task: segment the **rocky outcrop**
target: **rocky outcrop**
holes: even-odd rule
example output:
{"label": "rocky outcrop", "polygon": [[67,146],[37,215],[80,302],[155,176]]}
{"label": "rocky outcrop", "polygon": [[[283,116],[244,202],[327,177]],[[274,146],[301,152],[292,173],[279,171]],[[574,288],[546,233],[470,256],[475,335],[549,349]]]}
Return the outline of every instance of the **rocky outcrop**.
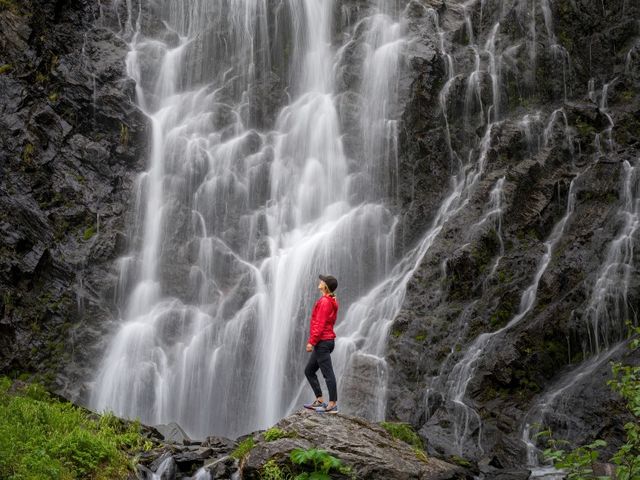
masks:
{"label": "rocky outcrop", "polygon": [[97,356],[90,350],[99,340],[104,319],[114,318],[115,258],[123,252],[126,241],[123,233],[135,174],[142,170],[146,145],[146,120],[134,105],[134,83],[126,77],[125,59],[128,46],[111,30],[100,27],[100,2],[47,1],[7,1],[0,6],[0,127],[1,156],[0,175],[0,370],[9,373],[38,373],[52,386],[70,396],[81,395],[72,389],[91,367]]}
{"label": "rocky outcrop", "polygon": [[[344,470],[331,470],[331,478],[339,479],[400,480],[418,479],[437,480],[473,478],[472,473],[463,468],[432,457],[427,457],[421,450],[391,436],[384,428],[361,418],[342,415],[324,415],[306,411],[300,411],[283,419],[268,431],[260,431],[240,438],[236,441],[217,437],[209,437],[203,441],[190,440],[177,424],[143,427],[143,434],[154,443],[154,448],[141,454],[138,467],[139,477],[144,479],[159,478],[166,480],[197,478],[209,474],[211,479],[228,479],[234,475],[247,480],[264,478],[265,466],[294,474],[313,471],[313,465],[293,464],[289,454],[296,449],[320,449],[340,460]],[[241,454],[238,446],[242,444],[249,445]]]}

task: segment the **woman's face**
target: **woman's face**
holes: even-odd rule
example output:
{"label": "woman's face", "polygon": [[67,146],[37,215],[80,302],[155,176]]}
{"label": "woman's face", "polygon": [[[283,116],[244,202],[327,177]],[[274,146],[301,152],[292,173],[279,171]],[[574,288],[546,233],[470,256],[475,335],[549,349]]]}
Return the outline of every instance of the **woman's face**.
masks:
{"label": "woman's face", "polygon": [[324,281],[320,280],[319,284],[318,285],[318,289],[324,293],[328,290],[328,288],[325,283]]}

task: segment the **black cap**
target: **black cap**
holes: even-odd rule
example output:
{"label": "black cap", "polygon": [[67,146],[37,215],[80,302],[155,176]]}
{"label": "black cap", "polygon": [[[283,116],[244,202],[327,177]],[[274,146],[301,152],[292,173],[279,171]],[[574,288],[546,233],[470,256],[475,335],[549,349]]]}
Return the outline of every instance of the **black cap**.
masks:
{"label": "black cap", "polygon": [[336,278],[330,275],[319,275],[319,277],[327,286],[332,293],[335,291],[338,285],[338,282]]}

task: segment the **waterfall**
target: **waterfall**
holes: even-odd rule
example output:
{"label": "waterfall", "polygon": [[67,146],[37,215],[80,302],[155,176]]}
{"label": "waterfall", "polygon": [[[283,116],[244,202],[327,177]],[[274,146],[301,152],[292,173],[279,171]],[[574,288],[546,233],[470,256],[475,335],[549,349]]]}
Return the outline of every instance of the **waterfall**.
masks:
{"label": "waterfall", "polygon": [[[148,169],[137,180],[135,195],[135,220],[130,227],[131,247],[121,261],[117,298],[122,314],[94,380],[90,405],[100,411],[107,409],[152,424],[176,421],[195,437],[216,434],[234,436],[271,425],[311,395],[303,376],[308,319],[315,298],[318,273],[332,273],[339,279],[339,336],[336,365],[339,373],[354,364],[354,332],[392,319],[399,308],[408,275],[424,246],[397,258],[395,240],[398,219],[384,202],[397,194],[397,181],[390,172],[397,172],[397,84],[404,41],[402,13],[384,1],[348,20],[352,35],[345,46],[336,45],[333,28],[338,12],[333,1],[277,2],[255,0],[135,2],[115,3],[123,35],[131,43],[126,68],[136,84],[139,105],[151,123]],[[344,51],[351,46],[362,50],[363,81],[355,86],[360,125],[343,125],[340,108],[345,94],[336,80],[342,69],[351,67]],[[384,330],[367,332],[366,345],[358,344],[359,353],[381,357],[385,342]],[[390,304],[381,306],[376,293],[392,284]],[[356,129],[354,146],[346,154],[344,129]]]}

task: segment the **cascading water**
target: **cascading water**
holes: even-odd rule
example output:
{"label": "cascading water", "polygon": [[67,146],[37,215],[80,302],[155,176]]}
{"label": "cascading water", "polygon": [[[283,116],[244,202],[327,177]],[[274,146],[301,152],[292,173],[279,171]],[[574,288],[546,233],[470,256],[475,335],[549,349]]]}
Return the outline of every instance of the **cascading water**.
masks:
{"label": "cascading water", "polygon": [[636,325],[638,321],[638,313],[628,299],[628,292],[632,276],[635,272],[634,259],[635,238],[640,227],[640,175],[638,162],[633,166],[625,160],[624,165],[624,176],[621,188],[622,205],[619,214],[622,221],[622,227],[617,237],[610,243],[603,263],[598,274],[586,312],[590,332],[588,350],[596,354],[606,350],[624,338],[626,333],[625,321]]}
{"label": "cascading water", "polygon": [[[120,262],[119,302],[123,305],[122,324],[114,336],[97,375],[90,403],[97,410],[109,409],[151,424],[176,420],[192,435],[222,434],[231,436],[271,425],[308,396],[302,378],[309,311],[316,296],[317,274],[331,272],[340,279],[341,335],[363,330],[365,323],[392,319],[399,306],[408,271],[415,263],[415,251],[399,263],[394,255],[396,219],[382,202],[397,186],[387,173],[397,160],[396,82],[403,39],[399,12],[382,1],[353,24],[353,41],[366,50],[359,96],[361,149],[346,157],[335,76],[344,52],[333,45],[334,2],[319,0],[274,5],[258,0],[211,2],[192,0],[179,3],[161,2],[152,10],[165,27],[148,33],[141,18],[147,5],[126,1],[127,20],[122,19],[123,34],[130,34],[129,74],[136,80],[139,106],[149,117],[152,126],[149,168],[138,180],[132,249]],[[288,79],[289,104],[265,105],[265,83]],[[392,282],[394,294],[388,304],[371,317],[375,296],[371,287]],[[352,336],[338,345],[338,372],[352,364]],[[385,338],[378,333],[359,349],[362,354],[381,355]],[[269,131],[267,108],[280,111]]]}
{"label": "cascading water", "polygon": [[536,469],[536,477],[554,478],[551,470],[540,467],[540,453],[535,440],[538,432],[545,428],[547,417],[552,415],[566,425],[571,414],[560,404],[564,395],[569,392],[621,350],[625,343],[626,329],[624,322],[629,321],[636,326],[638,321],[637,314],[629,304],[627,296],[632,273],[635,269],[633,253],[636,233],[639,226],[640,187],[639,160],[634,166],[625,161],[623,165],[623,176],[620,187],[621,204],[618,215],[622,221],[622,225],[617,235],[611,242],[592,289],[585,315],[588,323],[589,336],[585,346],[585,353],[591,353],[591,358],[573,368],[552,385],[533,404],[527,413],[523,422],[522,439],[527,448],[527,465]]}
{"label": "cascading water", "polygon": [[[379,420],[385,416],[389,379],[386,352],[388,330],[404,303],[407,286],[433,246],[446,278],[449,249],[460,250],[439,235],[460,218],[473,228],[461,235],[466,246],[495,231],[496,247],[474,290],[488,290],[500,280],[513,233],[503,229],[503,216],[512,205],[515,186],[508,162],[493,155],[514,129],[522,135],[525,167],[558,168],[544,163],[549,150],[569,152],[560,174],[573,176],[564,213],[551,229],[519,294],[520,306],[504,327],[468,339],[479,298],[471,299],[456,312],[457,338],[427,389],[427,404],[439,395],[452,421],[457,451],[472,455],[482,451],[482,420],[467,390],[490,347],[534,313],[538,289],[576,206],[575,185],[590,165],[574,161],[573,105],[555,104],[532,111],[524,104],[539,94],[551,102],[568,99],[571,59],[554,34],[550,1],[518,0],[447,2],[447,9],[436,11],[419,2],[373,2],[356,6],[324,0],[294,1],[240,0],[137,3],[117,0],[123,36],[130,42],[129,73],[137,82],[138,103],[152,123],[149,169],[139,178],[129,253],[120,260],[119,300],[122,327],[115,333],[96,378],[90,405],[154,423],[176,421],[195,436],[218,434],[233,436],[270,425],[308,399],[310,392],[302,376],[309,311],[316,297],[317,273],[333,273],[340,279],[338,338],[334,359],[343,411]],[[395,237],[401,221],[389,204],[400,197],[398,145],[402,130],[398,85],[402,74],[408,20],[401,6],[407,4],[419,17],[445,72],[432,98],[436,103],[450,182],[428,230],[412,247],[403,251]],[[536,89],[537,66],[558,70],[549,92]],[[604,317],[593,312],[592,341],[605,344]],[[603,88],[600,107],[611,124],[602,143],[611,150],[613,120],[607,113],[607,88]],[[559,380],[546,391],[542,404],[551,406],[566,384]],[[609,260],[613,264],[629,254],[626,245]],[[614,267],[618,289],[625,267]],[[603,154],[597,134],[595,160]],[[607,284],[604,266],[598,277]],[[522,439],[530,443],[531,428]],[[476,453],[463,448],[471,442]]]}

